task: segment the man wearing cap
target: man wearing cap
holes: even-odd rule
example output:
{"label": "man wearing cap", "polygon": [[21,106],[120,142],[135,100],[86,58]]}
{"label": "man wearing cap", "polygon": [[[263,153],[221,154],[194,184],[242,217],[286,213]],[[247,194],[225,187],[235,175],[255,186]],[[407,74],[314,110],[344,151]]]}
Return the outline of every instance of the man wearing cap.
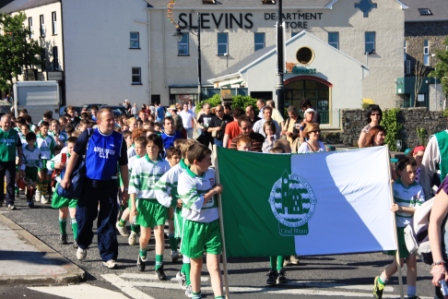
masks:
{"label": "man wearing cap", "polygon": [[314,123],[316,112],[314,109],[310,108],[309,108],[304,111],[304,118],[299,127],[300,133],[300,143],[302,143],[305,141],[306,135],[304,132],[305,127],[310,123]]}
{"label": "man wearing cap", "polygon": [[207,130],[212,133],[212,135],[214,138],[214,143],[218,146],[223,146],[223,141],[225,130],[227,123],[232,122],[233,118],[229,115],[224,113],[224,108],[222,105],[218,105],[215,109],[215,115],[212,119]]}
{"label": "man wearing cap", "polygon": [[279,124],[274,120],[272,118],[272,108],[268,106],[265,106],[263,110],[263,119],[260,120],[255,123],[253,127],[253,131],[260,134],[264,137],[266,137],[266,135],[264,131],[264,123],[267,121],[273,121],[274,124],[276,128],[276,132],[275,135],[277,136],[277,140],[280,136],[280,132],[281,132]]}
{"label": "man wearing cap", "polygon": [[176,105],[171,105],[168,107],[168,111],[173,119],[176,130],[177,131],[180,133],[186,138],[184,129],[182,119],[177,113],[177,109]]}
{"label": "man wearing cap", "polygon": [[[311,102],[309,99],[305,98],[300,102],[300,107],[302,111],[303,112],[307,111],[306,110],[311,108],[312,110]],[[320,116],[318,112],[313,109],[314,113],[314,114],[312,122],[320,124]]]}

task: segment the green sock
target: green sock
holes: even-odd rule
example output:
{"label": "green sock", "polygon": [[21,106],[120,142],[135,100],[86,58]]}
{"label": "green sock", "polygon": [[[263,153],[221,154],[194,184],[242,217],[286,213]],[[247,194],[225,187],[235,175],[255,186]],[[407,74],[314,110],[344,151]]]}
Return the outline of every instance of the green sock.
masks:
{"label": "green sock", "polygon": [[138,225],[132,225],[131,223],[131,231],[135,233],[139,233],[140,231],[140,226]]}
{"label": "green sock", "polygon": [[120,227],[124,227],[126,224],[126,220],[120,219],[119,221],[119,225]]}
{"label": "green sock", "polygon": [[184,263],[182,267],[184,272],[181,272],[185,274],[186,280],[186,286],[191,285],[190,275],[190,271],[191,267],[190,263]]}
{"label": "green sock", "polygon": [[201,299],[202,297],[202,296],[201,292],[196,292],[198,293],[192,292],[192,299]]}
{"label": "green sock", "polygon": [[163,265],[163,255],[160,255],[156,254],[155,259],[155,269],[156,271],[160,269],[159,268]]}
{"label": "green sock", "polygon": [[140,253],[139,253],[142,258],[146,259],[147,253],[146,247],[145,249],[140,248]]}
{"label": "green sock", "polygon": [[284,256],[277,256],[277,269],[276,269],[278,273],[283,267],[284,259]]}
{"label": "green sock", "polygon": [[221,295],[222,296],[216,296],[215,299],[225,299],[225,297]]}
{"label": "green sock", "polygon": [[378,283],[380,287],[380,291],[382,288],[383,290],[385,286],[387,282],[388,281],[384,282],[381,278],[381,276],[379,276],[378,279]]}
{"label": "green sock", "polygon": [[76,218],[72,218],[71,221],[72,230],[74,235],[74,239],[76,240],[78,235],[78,224]]}
{"label": "green sock", "polygon": [[66,224],[67,220],[65,219],[59,218],[59,222],[60,232],[62,234],[66,234]]}
{"label": "green sock", "polygon": [[276,268],[277,257],[275,256],[270,256],[270,269],[275,270]]}
{"label": "green sock", "polygon": [[175,237],[174,238],[174,234],[169,234],[169,237],[170,249],[174,251],[177,251],[177,241]]}

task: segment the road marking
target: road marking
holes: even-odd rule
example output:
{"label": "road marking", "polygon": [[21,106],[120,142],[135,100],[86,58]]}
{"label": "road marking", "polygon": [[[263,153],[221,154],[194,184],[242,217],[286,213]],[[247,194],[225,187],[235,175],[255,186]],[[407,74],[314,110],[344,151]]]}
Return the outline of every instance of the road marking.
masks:
{"label": "road marking", "polygon": [[[129,273],[126,273],[119,275],[120,278],[134,280],[140,280],[159,281],[159,280],[156,274],[149,274]],[[176,283],[178,282],[175,276],[167,276],[167,280],[170,282]],[[201,277],[201,282],[205,282],[209,281],[209,277]]]}
{"label": "road marking", "polygon": [[[104,274],[102,275],[101,275],[104,279],[118,288],[124,293],[128,295],[132,298],[145,299],[156,299],[144,293],[133,287],[133,284],[123,279],[122,279],[115,274]],[[169,285],[171,284],[167,284],[165,285]],[[104,298],[106,297],[102,297],[100,298]],[[106,299],[110,299],[112,298],[108,298]]]}
{"label": "road marking", "polygon": [[[301,289],[293,289],[285,288],[283,289],[275,287],[264,287],[266,288],[258,287],[230,287],[230,293],[257,293],[277,295],[299,295],[320,296],[343,297],[348,297],[369,298],[373,296],[371,292],[367,293],[355,292],[345,292],[337,290],[333,290]],[[133,283],[133,285],[141,287],[148,287],[173,290],[178,290],[181,292],[183,292],[180,287],[175,285],[171,283],[155,282],[144,282],[138,281]],[[397,294],[383,294],[383,298],[397,298],[400,296]],[[204,286],[200,288],[202,291],[213,292],[212,288],[209,286]],[[426,299],[431,299],[434,297],[421,297],[419,298]],[[284,286],[294,285],[291,282]],[[315,284],[321,287],[322,285]],[[303,283],[302,286],[306,286]],[[394,289],[391,286],[390,289]]]}
{"label": "road marking", "polygon": [[114,299],[130,299],[119,292],[116,292],[102,288],[86,284],[81,284],[79,285],[60,286],[54,287],[29,287],[28,289],[44,293],[58,296],[73,299],[101,298]]}

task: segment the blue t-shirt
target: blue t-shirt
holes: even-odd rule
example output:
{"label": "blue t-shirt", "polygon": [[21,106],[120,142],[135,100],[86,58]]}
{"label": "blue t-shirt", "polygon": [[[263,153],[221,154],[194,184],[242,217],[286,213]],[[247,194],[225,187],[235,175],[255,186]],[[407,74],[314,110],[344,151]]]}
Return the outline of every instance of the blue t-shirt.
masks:
{"label": "blue t-shirt", "polygon": [[184,138],[183,137],[182,135],[179,131],[175,131],[173,134],[169,135],[164,132],[161,135],[161,137],[163,141],[165,151],[170,147],[172,147],[174,143],[175,140]]}

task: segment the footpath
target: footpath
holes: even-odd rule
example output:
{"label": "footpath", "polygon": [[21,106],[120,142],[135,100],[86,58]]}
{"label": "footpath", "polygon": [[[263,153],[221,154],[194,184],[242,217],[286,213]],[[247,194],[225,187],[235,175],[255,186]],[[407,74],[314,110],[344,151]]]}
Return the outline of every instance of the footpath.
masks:
{"label": "footpath", "polygon": [[0,286],[35,285],[64,285],[81,282],[85,277],[85,272],[77,266],[11,220],[0,213]]}

